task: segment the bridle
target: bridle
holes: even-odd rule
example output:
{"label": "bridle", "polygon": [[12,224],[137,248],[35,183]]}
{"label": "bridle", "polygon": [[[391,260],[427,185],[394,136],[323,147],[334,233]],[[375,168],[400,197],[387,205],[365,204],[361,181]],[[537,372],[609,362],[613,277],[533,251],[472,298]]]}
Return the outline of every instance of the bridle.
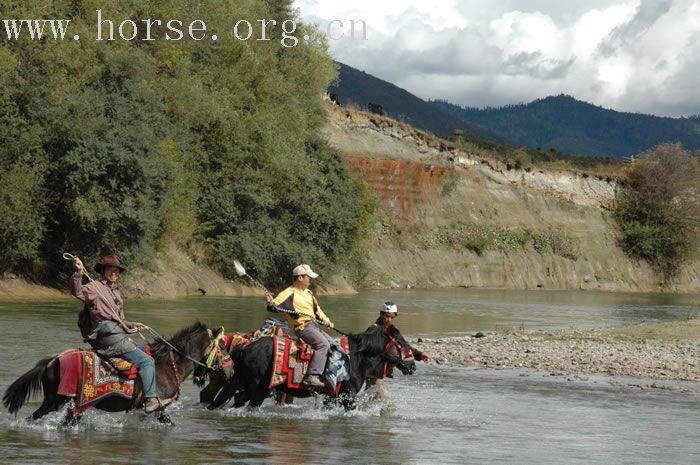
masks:
{"label": "bridle", "polygon": [[191,357],[176,347],[149,327],[148,329],[159,339],[169,347],[170,363],[176,382],[176,391],[175,400],[178,400],[181,390],[181,377],[175,361],[174,352],[193,363],[197,366],[203,368],[207,371],[222,371],[226,368],[232,366],[233,362],[228,352],[223,345],[222,339],[225,333],[223,327],[219,330],[218,335],[214,338],[211,329],[207,329],[210,339],[210,343],[205,352],[206,363],[203,363]]}
{"label": "bridle", "polygon": [[406,344],[406,347],[394,336],[389,333],[389,328],[384,328],[383,331],[385,335],[389,337],[389,340],[384,350],[383,354],[386,359],[384,363],[383,377],[387,377],[390,374],[389,359],[388,352],[395,346],[401,356],[400,361],[407,360],[405,359],[413,358],[413,354],[410,345]]}
{"label": "bridle", "polygon": [[413,357],[413,354],[409,344],[405,348],[402,343],[394,336],[389,333],[389,329],[385,328],[382,332],[389,337],[389,341],[385,347],[384,354],[386,354],[390,351],[392,347],[396,347],[401,355],[402,360]]}

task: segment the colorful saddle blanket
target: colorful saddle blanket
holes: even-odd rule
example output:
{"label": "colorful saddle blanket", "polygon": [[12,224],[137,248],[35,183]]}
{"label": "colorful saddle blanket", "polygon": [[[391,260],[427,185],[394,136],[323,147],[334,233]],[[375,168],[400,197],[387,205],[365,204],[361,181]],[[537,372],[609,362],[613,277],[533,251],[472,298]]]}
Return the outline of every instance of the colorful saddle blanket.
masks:
{"label": "colorful saddle blanket", "polygon": [[235,333],[226,333],[221,341],[226,351],[230,352],[235,349],[246,345],[252,342],[252,340],[247,334]]}
{"label": "colorful saddle blanket", "polygon": [[241,348],[253,342],[262,337],[269,336],[276,336],[280,337],[284,335],[286,326],[286,323],[280,321],[272,318],[267,318],[261,329],[253,329],[246,333],[237,333],[239,332],[226,333],[221,341],[226,350],[230,352],[236,349]]}
{"label": "colorful saddle blanket", "polygon": [[[58,358],[60,365],[60,379],[58,391],[59,395],[75,398],[73,411],[77,414],[91,408],[97,403],[111,397],[119,397],[125,399],[133,399],[135,381],[138,375],[138,369],[126,360],[119,358],[112,358],[106,360],[90,349],[72,349],[59,354]],[[146,346],[146,353],[150,355],[150,346]]]}
{"label": "colorful saddle blanket", "polygon": [[[286,336],[274,336],[273,365],[272,374],[269,385],[269,389],[286,383],[287,388],[300,389],[308,389],[302,383],[304,377],[308,371],[311,359],[313,355],[314,351],[311,346],[300,341],[298,342]],[[329,384],[324,391],[338,395],[342,383],[338,382],[331,385]],[[347,338],[344,337],[340,339],[339,345],[346,357],[348,349]],[[336,377],[332,380],[336,381]]]}

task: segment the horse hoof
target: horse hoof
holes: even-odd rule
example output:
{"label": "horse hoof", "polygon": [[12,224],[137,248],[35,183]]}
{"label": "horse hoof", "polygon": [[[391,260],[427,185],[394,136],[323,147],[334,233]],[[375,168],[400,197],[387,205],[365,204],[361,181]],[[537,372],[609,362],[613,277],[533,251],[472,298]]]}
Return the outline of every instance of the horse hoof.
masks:
{"label": "horse hoof", "polygon": [[158,421],[162,424],[168,425],[170,426],[174,426],[174,422],[172,420],[170,416],[164,413],[160,413],[157,418]]}

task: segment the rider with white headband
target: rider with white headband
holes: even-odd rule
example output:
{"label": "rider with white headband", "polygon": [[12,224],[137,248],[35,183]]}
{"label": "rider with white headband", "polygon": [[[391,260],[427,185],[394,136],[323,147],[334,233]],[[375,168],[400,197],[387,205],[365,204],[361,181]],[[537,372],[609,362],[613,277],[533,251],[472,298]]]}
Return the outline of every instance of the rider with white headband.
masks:
{"label": "rider with white headband", "polygon": [[[384,303],[380,310],[380,314],[374,324],[367,329],[367,331],[374,330],[378,328],[386,328],[393,325],[394,321],[398,315],[398,306],[394,303],[389,301]],[[379,398],[383,399],[388,396],[388,392],[385,387],[383,379],[370,379],[367,383],[367,387],[375,385],[377,386],[377,393]],[[431,362],[433,359],[429,355],[418,350],[413,347],[410,347],[416,361]]]}

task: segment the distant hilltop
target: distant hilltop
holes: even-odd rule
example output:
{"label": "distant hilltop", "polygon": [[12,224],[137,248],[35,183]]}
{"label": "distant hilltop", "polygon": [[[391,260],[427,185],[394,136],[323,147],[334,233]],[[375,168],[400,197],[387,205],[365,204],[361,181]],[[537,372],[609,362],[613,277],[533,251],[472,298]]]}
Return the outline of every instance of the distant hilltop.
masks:
{"label": "distant hilltop", "polygon": [[567,95],[551,96],[525,104],[510,105],[498,108],[484,108],[462,107],[443,100],[426,101],[393,84],[339,62],[339,81],[330,86],[329,91],[342,104],[354,104],[363,109],[379,111],[415,127],[448,137],[456,133],[475,138],[535,148],[552,149],[576,155],[607,156],[622,158],[638,155],[663,142],[680,142],[689,150],[700,150],[700,117],[674,118],[614,111],[584,102]]}
{"label": "distant hilltop", "polygon": [[499,108],[476,108],[460,107],[444,101],[432,101],[433,105],[467,122],[485,128],[502,139],[511,143],[531,147],[552,148],[577,155],[610,156],[622,158],[640,154],[661,143],[670,142],[681,142],[688,150],[700,149],[700,117],[680,118],[661,117],[635,113],[618,112],[578,100],[568,95],[559,95],[536,100],[527,104],[510,105]]}

